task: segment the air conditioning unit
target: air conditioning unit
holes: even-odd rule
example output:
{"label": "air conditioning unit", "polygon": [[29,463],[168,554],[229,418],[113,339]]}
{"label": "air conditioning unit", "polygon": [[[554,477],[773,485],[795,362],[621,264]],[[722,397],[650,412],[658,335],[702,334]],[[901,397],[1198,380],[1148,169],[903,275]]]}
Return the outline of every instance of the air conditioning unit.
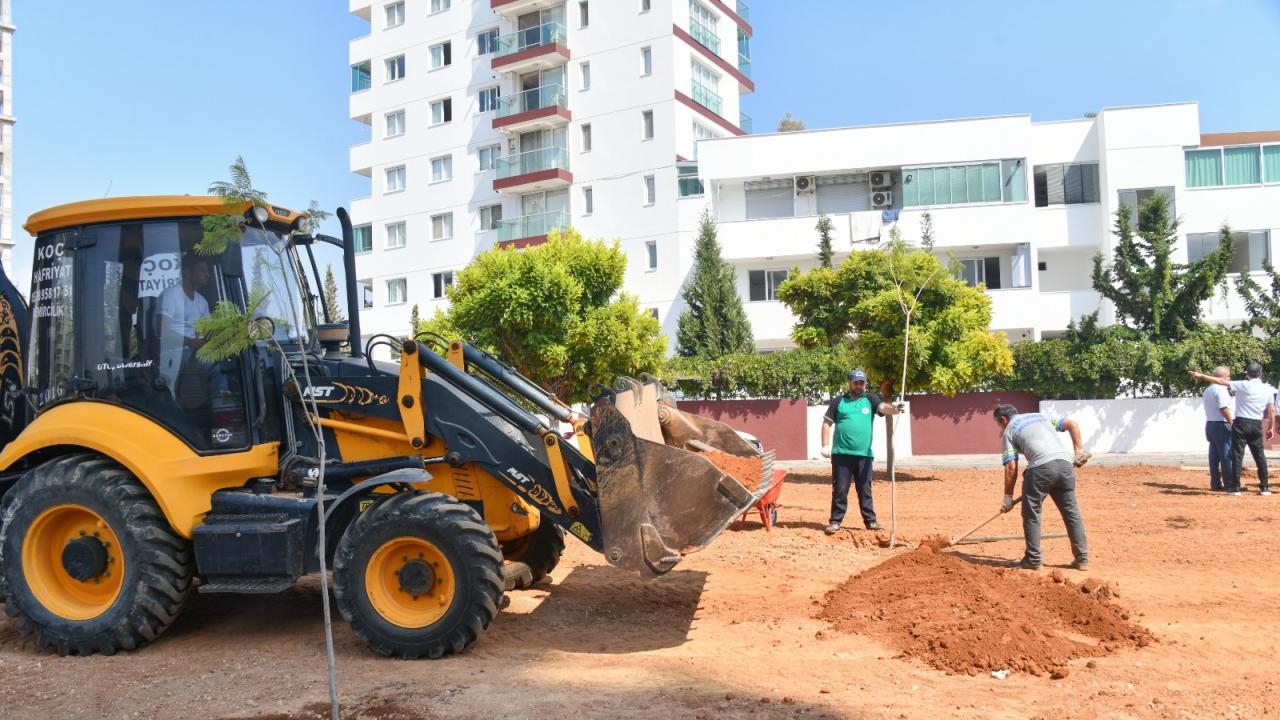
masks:
{"label": "air conditioning unit", "polygon": [[875,208],[887,208],[892,206],[893,202],[893,195],[891,190],[881,189],[871,191],[870,196],[871,205]]}
{"label": "air conditioning unit", "polygon": [[869,173],[869,183],[872,188],[886,188],[890,187],[894,184],[892,171],[883,170],[881,171],[873,171]]}
{"label": "air conditioning unit", "polygon": [[816,186],[816,176],[798,176],[795,180],[795,190],[796,194],[813,193]]}

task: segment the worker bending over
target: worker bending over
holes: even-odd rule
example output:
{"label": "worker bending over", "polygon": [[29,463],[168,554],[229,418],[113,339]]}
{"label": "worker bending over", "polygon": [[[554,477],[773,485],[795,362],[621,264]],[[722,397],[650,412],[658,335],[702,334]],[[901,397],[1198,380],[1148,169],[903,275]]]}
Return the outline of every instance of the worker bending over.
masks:
{"label": "worker bending over", "polygon": [[[1078,425],[1072,420],[1065,418],[1051,418],[1039,413],[1019,414],[1014,405],[1000,404],[994,410],[994,417],[1002,433],[1004,477],[1004,494],[1000,512],[1008,512],[1015,504],[1013,493],[1017,478],[1019,453],[1026,457],[1027,465],[1023,478],[1021,502],[1023,526],[1026,548],[1020,567],[1032,570],[1041,569],[1041,509],[1045,495],[1050,496],[1062,515],[1074,556],[1072,568],[1085,571],[1088,567],[1087,539],[1075,492],[1076,478],[1074,468],[1082,466],[1092,455],[1083,451]],[[1055,432],[1069,432],[1075,455],[1067,453]]]}

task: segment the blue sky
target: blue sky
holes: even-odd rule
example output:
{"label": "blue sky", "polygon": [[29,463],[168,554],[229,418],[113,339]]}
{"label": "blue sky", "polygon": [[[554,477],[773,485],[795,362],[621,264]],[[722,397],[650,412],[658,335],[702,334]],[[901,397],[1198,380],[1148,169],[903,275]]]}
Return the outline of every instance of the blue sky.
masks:
{"label": "blue sky", "polygon": [[[348,173],[347,146],[367,138],[368,130],[347,119],[347,40],[368,31],[366,23],[348,14],[346,0],[258,0],[89,2],[85,0],[15,1],[15,62],[14,226],[18,285],[25,288],[31,240],[19,227],[32,212],[58,203],[110,195],[202,192],[241,153],[256,181],[276,203],[303,208],[313,198],[330,209],[366,192],[367,182]],[[1203,131],[1279,129],[1280,114],[1275,43],[1280,36],[1280,0],[1075,2],[850,2],[846,0],[751,0],[753,68],[758,91],[744,101],[758,131],[770,131],[788,110],[812,128],[1028,112],[1039,120],[1071,118],[1107,106],[1199,100]]]}

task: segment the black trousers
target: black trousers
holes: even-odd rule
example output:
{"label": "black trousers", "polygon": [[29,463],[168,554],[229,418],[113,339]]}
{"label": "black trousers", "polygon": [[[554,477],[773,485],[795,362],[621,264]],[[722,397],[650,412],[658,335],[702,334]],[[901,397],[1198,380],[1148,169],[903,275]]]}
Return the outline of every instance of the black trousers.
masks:
{"label": "black trousers", "polygon": [[831,458],[833,483],[830,522],[837,525],[841,524],[846,514],[848,498],[851,484],[856,485],[860,509],[864,526],[874,524],[876,520],[872,495],[872,471],[873,457],[867,456],[833,454]]}
{"label": "black trousers", "polygon": [[1232,475],[1225,488],[1228,491],[1238,491],[1241,486],[1240,481],[1246,445],[1249,449],[1257,467],[1260,492],[1269,490],[1267,461],[1264,452],[1262,420],[1237,417],[1232,424],[1232,452],[1233,458]]}

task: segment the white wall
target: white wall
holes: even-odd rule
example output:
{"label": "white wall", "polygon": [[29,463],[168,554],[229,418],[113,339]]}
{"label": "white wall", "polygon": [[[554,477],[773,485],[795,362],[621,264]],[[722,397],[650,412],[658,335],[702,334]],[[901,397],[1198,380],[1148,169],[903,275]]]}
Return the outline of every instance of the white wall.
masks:
{"label": "white wall", "polygon": [[[1065,415],[1079,423],[1084,447],[1092,453],[1184,453],[1207,449],[1204,433],[1205,418],[1200,398],[1150,398],[1082,401],[1041,401],[1039,410],[1046,415]],[[1064,446],[1070,448],[1069,434],[1061,433]]]}
{"label": "white wall", "polygon": [[[807,407],[807,452],[810,459],[821,460],[821,429],[827,405]],[[895,417],[894,438],[896,458],[900,459],[912,456],[910,403],[907,401],[907,414]],[[877,461],[883,462],[887,456],[886,436],[884,418],[878,418],[873,431],[872,452]]]}

